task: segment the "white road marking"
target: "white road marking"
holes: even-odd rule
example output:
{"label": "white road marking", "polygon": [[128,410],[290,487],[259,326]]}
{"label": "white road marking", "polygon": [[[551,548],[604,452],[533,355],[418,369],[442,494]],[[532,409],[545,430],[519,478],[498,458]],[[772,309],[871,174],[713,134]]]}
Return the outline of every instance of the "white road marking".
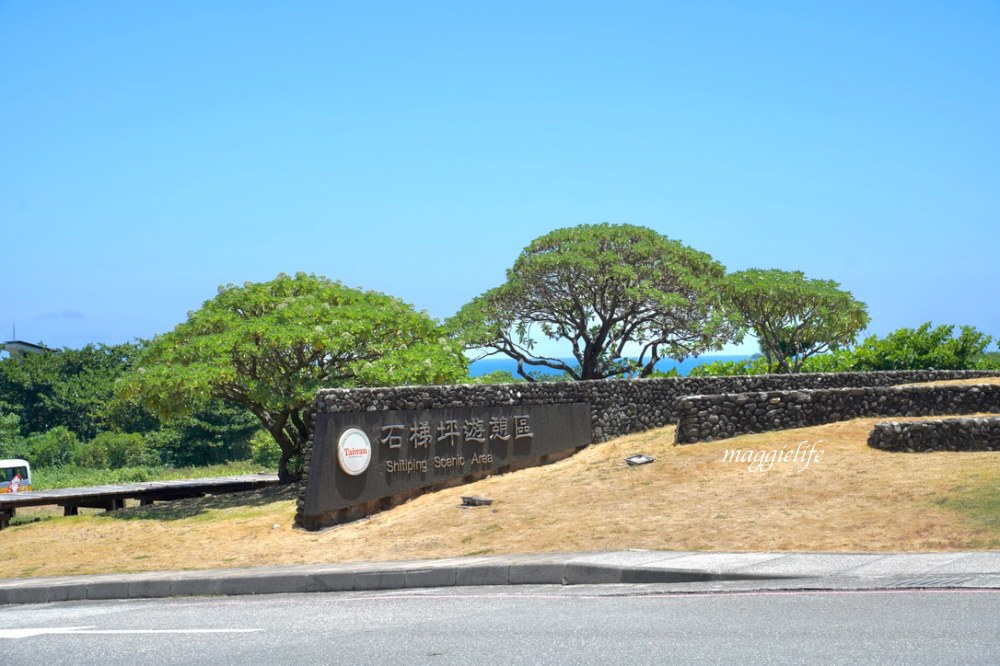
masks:
{"label": "white road marking", "polygon": [[156,630],[103,630],[85,626],[86,627],[61,627],[6,629],[0,629],[0,639],[20,639],[44,635],[105,635],[112,634],[116,635],[129,634],[208,634],[231,633],[250,633],[262,631],[261,629],[178,629]]}

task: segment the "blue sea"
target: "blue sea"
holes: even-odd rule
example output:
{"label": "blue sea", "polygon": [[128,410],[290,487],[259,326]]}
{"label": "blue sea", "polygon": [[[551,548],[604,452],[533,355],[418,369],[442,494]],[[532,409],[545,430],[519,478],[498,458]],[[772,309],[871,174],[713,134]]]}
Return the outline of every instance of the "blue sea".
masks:
{"label": "blue sea", "polygon": [[[695,358],[688,358],[681,362],[670,359],[660,360],[655,369],[666,373],[675,367],[681,376],[687,376],[693,368],[703,364],[719,361],[744,361],[753,357],[745,355],[707,355]],[[499,370],[506,370],[517,377],[517,361],[506,357],[483,359],[470,364],[470,376],[475,377]],[[539,373],[558,375],[562,373],[554,370],[542,367],[528,368]],[[562,359],[569,365],[575,364],[575,359]]]}

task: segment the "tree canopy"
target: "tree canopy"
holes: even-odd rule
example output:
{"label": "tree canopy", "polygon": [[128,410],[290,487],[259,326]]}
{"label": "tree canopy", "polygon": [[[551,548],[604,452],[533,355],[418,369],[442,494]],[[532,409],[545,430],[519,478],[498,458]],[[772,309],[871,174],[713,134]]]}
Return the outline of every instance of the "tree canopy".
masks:
{"label": "tree canopy", "polygon": [[434,320],[397,299],[383,294],[350,288],[321,276],[299,273],[293,277],[283,274],[268,282],[221,286],[217,295],[170,332],[152,339],[142,353],[140,367],[129,375],[123,386],[125,393],[139,397],[146,406],[165,417],[189,413],[212,396],[248,408],[282,448],[279,475],[284,481],[296,480],[300,471],[297,463],[311,430],[310,409],[318,389],[328,387],[447,383],[464,378],[468,366],[460,345],[449,339]]}
{"label": "tree canopy", "polygon": [[[719,349],[740,334],[731,316],[723,309],[719,296],[719,285],[725,278],[725,268],[707,255],[642,226],[603,224],[558,229],[529,243],[508,271],[506,283],[481,295],[463,307],[448,323],[470,349],[481,349],[484,356],[500,352],[518,361],[518,373],[531,381],[530,368],[546,367],[560,370],[577,380],[598,379],[617,376],[649,376],[660,358],[680,359]],[[538,336],[568,342],[576,363],[536,353]]]}
{"label": "tree canopy", "polygon": [[89,345],[79,350],[67,349],[19,355],[0,360],[0,400],[8,405],[6,409],[19,416],[21,430],[27,433],[39,433],[63,425],[83,439],[93,438],[100,432],[113,426],[114,417],[109,410],[116,378],[130,365],[139,348],[133,344],[115,345]]}
{"label": "tree canopy", "polygon": [[838,283],[830,280],[809,279],[800,271],[750,269],[731,274],[725,285],[726,297],[756,334],[770,371],[797,372],[810,356],[851,344],[869,322],[866,305],[855,299],[850,292],[840,289]]}
{"label": "tree canopy", "polygon": [[0,457],[14,455],[27,458],[38,466],[52,466],[96,459],[87,451],[98,438],[107,435],[141,437],[147,450],[146,459],[173,465],[201,465],[226,462],[248,456],[250,439],[260,428],[258,421],[246,409],[227,405],[217,399],[211,400],[189,415],[164,423],[136,402],[115,395],[117,381],[132,368],[141,352],[140,345],[127,343],[118,345],[88,345],[80,349],[64,349],[10,356],[0,360]]}

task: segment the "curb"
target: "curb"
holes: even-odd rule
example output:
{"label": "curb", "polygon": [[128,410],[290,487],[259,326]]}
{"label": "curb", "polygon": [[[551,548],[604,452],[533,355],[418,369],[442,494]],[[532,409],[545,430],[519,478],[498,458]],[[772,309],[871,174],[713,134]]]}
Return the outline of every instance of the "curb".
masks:
{"label": "curb", "polygon": [[718,581],[791,580],[797,576],[741,574],[737,573],[638,567],[626,567],[570,562],[527,562],[523,563],[480,563],[461,566],[401,566],[346,571],[343,566],[313,566],[303,570],[279,569],[272,568],[191,572],[89,576],[9,581],[0,584],[0,605],[45,603],[86,600],[132,599],[201,596],[227,596],[414,589],[425,588],[517,585],[591,585],[692,583]]}
{"label": "curb", "polygon": [[697,552],[633,550],[564,553],[453,557],[444,559],[362,563],[332,563],[223,569],[0,579],[0,605],[93,600],[256,595],[325,592],[382,591],[487,586],[548,585],[672,585],[671,592],[810,590],[967,589],[1000,590],[1000,551],[921,553],[859,553]]}

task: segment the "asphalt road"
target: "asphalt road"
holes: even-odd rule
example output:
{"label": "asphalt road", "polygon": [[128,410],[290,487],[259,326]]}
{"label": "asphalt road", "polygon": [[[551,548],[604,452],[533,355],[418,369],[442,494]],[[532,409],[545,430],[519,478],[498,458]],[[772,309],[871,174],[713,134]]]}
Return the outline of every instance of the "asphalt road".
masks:
{"label": "asphalt road", "polygon": [[1000,590],[861,591],[670,594],[667,586],[607,586],[532,586],[493,588],[452,588],[394,592],[340,593],[246,597],[73,602],[0,608],[0,656],[5,664],[462,664],[755,663],[1000,664]]}

